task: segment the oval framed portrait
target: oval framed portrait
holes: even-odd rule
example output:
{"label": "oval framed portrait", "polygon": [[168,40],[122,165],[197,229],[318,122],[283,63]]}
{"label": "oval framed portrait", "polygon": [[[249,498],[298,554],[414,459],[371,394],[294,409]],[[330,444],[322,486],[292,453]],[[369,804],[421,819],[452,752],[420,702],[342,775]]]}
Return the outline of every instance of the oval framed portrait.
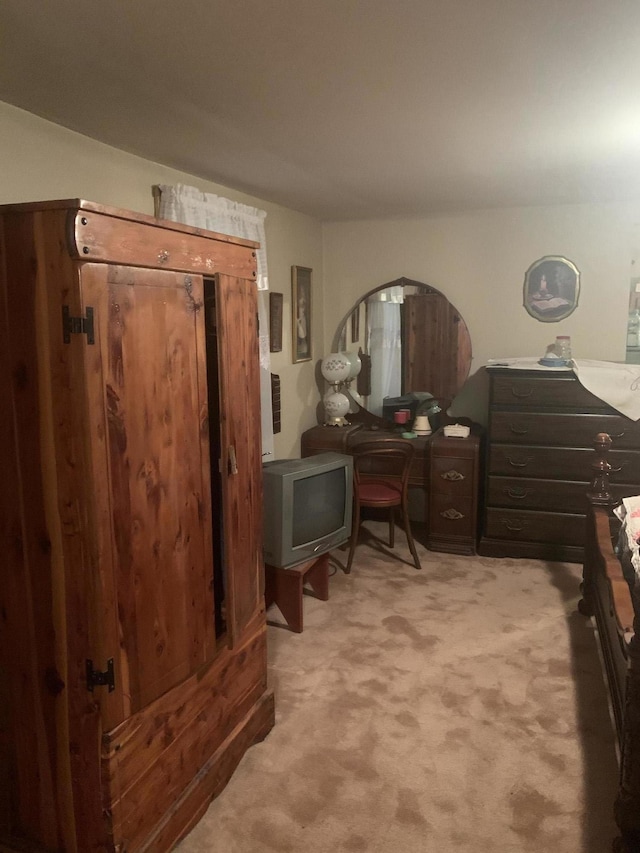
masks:
{"label": "oval framed portrait", "polygon": [[569,316],[578,305],[580,286],[580,274],[575,264],[563,256],[543,256],[533,263],[526,272],[524,281],[523,298],[524,307],[530,315],[543,322],[557,322]]}

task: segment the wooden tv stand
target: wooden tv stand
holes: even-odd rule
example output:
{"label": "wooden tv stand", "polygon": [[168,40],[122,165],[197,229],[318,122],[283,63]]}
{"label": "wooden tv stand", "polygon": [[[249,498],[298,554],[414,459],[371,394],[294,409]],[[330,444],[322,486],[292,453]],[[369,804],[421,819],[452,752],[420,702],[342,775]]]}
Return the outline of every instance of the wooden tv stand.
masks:
{"label": "wooden tv stand", "polygon": [[329,553],[319,556],[287,568],[280,568],[265,563],[265,605],[267,610],[273,602],[278,606],[290,629],[300,634],[303,629],[303,605],[304,583],[308,583],[317,598],[324,601],[329,599]]}

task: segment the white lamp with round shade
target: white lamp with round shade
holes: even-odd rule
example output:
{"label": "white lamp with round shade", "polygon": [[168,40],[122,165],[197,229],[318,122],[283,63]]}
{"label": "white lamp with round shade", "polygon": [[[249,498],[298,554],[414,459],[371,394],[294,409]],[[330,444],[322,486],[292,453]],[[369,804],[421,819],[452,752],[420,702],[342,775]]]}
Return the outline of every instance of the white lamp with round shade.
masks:
{"label": "white lamp with round shade", "polygon": [[342,354],[348,359],[350,366],[350,371],[347,380],[349,382],[358,376],[361,372],[362,364],[359,354],[356,352],[348,352]]}
{"label": "white lamp with round shade", "polygon": [[331,353],[324,358],[321,363],[321,372],[326,381],[333,387],[323,398],[326,418],[325,425],[340,426],[349,425],[344,416],[348,413],[350,406],[349,398],[340,390],[340,386],[348,379],[352,369],[352,365],[347,353]]}
{"label": "white lamp with round shade", "polygon": [[361,373],[362,363],[358,352],[347,352],[343,354],[349,359],[350,367],[350,372],[348,377],[344,382],[344,391],[350,399],[350,403],[349,412],[357,412],[358,408],[362,406],[363,401],[357,390],[357,387],[352,387],[353,380]]}
{"label": "white lamp with round shade", "polygon": [[351,370],[351,362],[347,353],[332,353],[324,357],[321,363],[321,371],[323,376],[330,384],[335,385],[344,381],[349,377]]}

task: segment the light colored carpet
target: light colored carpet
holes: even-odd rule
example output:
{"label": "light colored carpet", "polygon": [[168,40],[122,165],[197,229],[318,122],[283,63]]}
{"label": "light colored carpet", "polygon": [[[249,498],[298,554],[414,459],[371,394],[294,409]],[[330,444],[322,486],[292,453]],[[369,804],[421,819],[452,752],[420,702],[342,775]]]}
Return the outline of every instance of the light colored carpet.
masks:
{"label": "light colored carpet", "polygon": [[[333,851],[380,853],[604,853],[615,834],[612,806],[617,775],[614,740],[591,622],[578,614],[580,566],[529,560],[451,556],[419,549],[423,571],[413,568],[402,530],[398,528],[394,552],[383,546],[386,525],[367,521],[350,576],[339,567],[330,582],[330,600],[324,603],[305,595],[304,632],[296,635],[281,627],[269,627],[269,678],[276,695],[276,725],[265,741],[249,749],[226,789],[179,847],[180,853],[327,853]],[[339,550],[333,554],[344,567],[347,553]],[[268,611],[269,620],[281,619],[275,606]]]}

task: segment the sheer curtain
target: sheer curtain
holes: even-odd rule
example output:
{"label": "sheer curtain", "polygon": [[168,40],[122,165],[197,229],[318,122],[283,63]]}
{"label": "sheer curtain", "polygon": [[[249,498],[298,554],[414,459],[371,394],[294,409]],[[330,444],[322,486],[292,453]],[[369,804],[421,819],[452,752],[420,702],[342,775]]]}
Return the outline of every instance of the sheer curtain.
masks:
{"label": "sheer curtain", "polygon": [[371,392],[367,407],[372,413],[382,416],[384,398],[398,396],[401,392],[401,373],[402,357],[401,334],[401,304],[403,297],[401,286],[380,295],[376,295],[368,301],[368,324],[369,350],[371,357]]}
{"label": "sheer curtain", "polygon": [[271,371],[268,328],[268,278],[265,227],[266,212],[211,193],[205,193],[194,187],[179,184],[175,185],[160,185],[153,188],[156,205],[156,216],[200,228],[259,242],[261,246],[257,252],[257,282],[258,292],[260,375],[262,444],[262,458],[266,459],[274,455],[271,392]]}

